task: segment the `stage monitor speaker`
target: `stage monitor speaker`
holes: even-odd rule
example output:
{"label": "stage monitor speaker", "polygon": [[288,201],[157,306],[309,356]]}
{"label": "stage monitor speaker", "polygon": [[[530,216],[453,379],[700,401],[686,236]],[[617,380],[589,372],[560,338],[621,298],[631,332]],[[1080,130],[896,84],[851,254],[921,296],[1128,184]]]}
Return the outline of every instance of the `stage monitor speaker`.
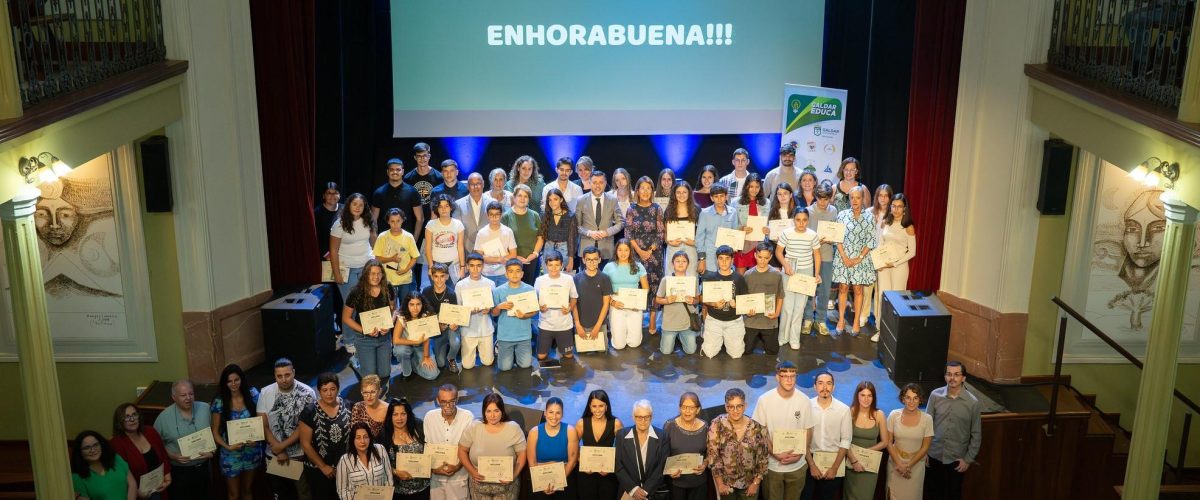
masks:
{"label": "stage monitor speaker", "polygon": [[159,135],[151,137],[140,143],[140,149],[143,189],[146,211],[151,213],[162,212],[171,212],[173,208],[172,190],[169,155],[167,137]]}
{"label": "stage monitor speaker", "polygon": [[923,296],[910,291],[884,291],[882,302],[882,319],[879,330],[878,354],[889,375],[897,385],[914,382],[943,380],[944,368],[947,358],[951,319],[949,312],[935,295]]}
{"label": "stage monitor speaker", "polygon": [[292,360],[297,371],[303,373],[317,373],[328,368],[332,362],[335,349],[334,320],[332,296],[339,291],[331,285],[317,285],[303,292],[289,294],[262,305],[261,312],[265,354],[269,363],[283,356]]}
{"label": "stage monitor speaker", "polygon": [[1074,150],[1073,146],[1059,139],[1053,139],[1044,141],[1042,166],[1037,208],[1044,215],[1065,215],[1069,182],[1071,173],[1071,162]]}

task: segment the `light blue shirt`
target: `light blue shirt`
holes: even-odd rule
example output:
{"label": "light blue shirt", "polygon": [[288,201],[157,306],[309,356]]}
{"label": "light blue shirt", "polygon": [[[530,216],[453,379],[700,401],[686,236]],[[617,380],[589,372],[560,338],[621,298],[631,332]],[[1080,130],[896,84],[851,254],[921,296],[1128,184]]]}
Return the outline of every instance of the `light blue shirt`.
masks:
{"label": "light blue shirt", "polygon": [[[718,228],[739,229],[738,211],[727,204],[724,214],[717,214],[716,205],[705,208],[700,212],[696,233],[696,248],[701,250],[700,258],[710,262],[709,269],[715,269],[716,250],[715,245]],[[733,249],[737,252],[742,249]]]}
{"label": "light blue shirt", "polygon": [[[196,401],[193,404],[191,418],[186,418],[181,414],[177,405],[173,403],[160,413],[156,419],[153,426],[160,435],[164,443],[165,448],[172,454],[179,455],[180,451],[178,443],[179,438],[192,434],[202,429],[211,429],[211,410],[208,403]],[[195,465],[203,462],[190,462],[189,465]],[[177,466],[178,462],[172,461]]]}
{"label": "light blue shirt", "polygon": [[[510,342],[529,341],[532,337],[532,324],[533,318],[519,319],[515,316],[510,316],[507,311],[501,311],[497,323],[497,340]],[[527,292],[535,290],[532,286],[522,282],[519,287],[513,288],[507,283],[498,287],[493,290],[493,297],[495,304],[499,305],[507,301],[509,296]]]}

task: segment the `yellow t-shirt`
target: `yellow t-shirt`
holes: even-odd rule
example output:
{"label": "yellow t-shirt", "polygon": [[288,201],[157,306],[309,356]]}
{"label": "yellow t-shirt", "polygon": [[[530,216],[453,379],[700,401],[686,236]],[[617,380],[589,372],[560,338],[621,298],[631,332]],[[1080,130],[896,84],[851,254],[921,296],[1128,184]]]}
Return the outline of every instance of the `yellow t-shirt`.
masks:
{"label": "yellow t-shirt", "polygon": [[397,269],[407,267],[412,259],[418,258],[419,254],[414,238],[411,233],[402,229],[399,235],[393,233],[389,230],[378,235],[373,250],[374,254],[379,257],[387,257],[400,256],[399,262],[389,262],[384,264],[386,278],[388,283],[393,286],[412,283],[414,278],[411,270],[403,274],[398,273]]}

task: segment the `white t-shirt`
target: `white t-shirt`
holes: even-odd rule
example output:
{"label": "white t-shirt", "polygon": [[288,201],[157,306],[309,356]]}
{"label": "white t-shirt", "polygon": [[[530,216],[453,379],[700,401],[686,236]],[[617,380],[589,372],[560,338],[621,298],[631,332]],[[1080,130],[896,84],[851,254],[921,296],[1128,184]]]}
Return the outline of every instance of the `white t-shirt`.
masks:
{"label": "white t-shirt", "polygon": [[[284,392],[280,390],[277,383],[273,383],[263,388],[260,392],[255,412],[267,415],[269,428],[277,441],[284,441],[296,431],[300,422],[300,413],[308,406],[315,403],[317,396],[313,389],[305,384],[295,380],[291,391]],[[288,457],[299,457],[305,455],[298,441],[286,449]]]}
{"label": "white t-shirt", "polygon": [[[458,408],[453,421],[448,424],[441,415],[441,408],[435,408],[425,414],[423,425],[426,443],[435,444],[452,444],[457,446],[465,429],[471,425],[474,420],[474,416],[469,410]],[[463,483],[464,487],[467,480],[466,468],[462,468],[457,472],[449,477],[438,474],[432,474],[430,480],[432,489],[438,489],[448,483]],[[441,464],[432,464],[437,467]]]}
{"label": "white t-shirt", "polygon": [[[515,250],[517,246],[514,234],[512,230],[506,226],[501,225],[498,231],[493,231],[490,225],[480,228],[476,234],[475,247],[473,250],[477,251],[486,256],[483,249],[485,244],[489,241],[498,238],[506,252],[511,249]],[[504,275],[504,263],[498,263],[496,264],[485,264],[482,274],[486,276],[500,276]],[[490,255],[494,257],[497,255]]]}
{"label": "white t-shirt", "polygon": [[431,255],[426,260],[432,259],[431,262],[452,263],[458,263],[458,257],[457,245],[465,230],[465,226],[460,220],[452,218],[449,225],[443,225],[439,218],[428,221],[425,228],[430,234]]}
{"label": "white t-shirt", "polygon": [[374,257],[370,241],[370,231],[361,217],[353,222],[353,233],[345,232],[341,224],[340,218],[334,221],[331,231],[329,236],[340,238],[339,259],[341,266],[352,268],[362,268],[366,262]]}
{"label": "white t-shirt", "polygon": [[[572,313],[563,313],[559,308],[549,308],[547,311],[539,314],[538,328],[547,331],[560,331],[573,330],[574,326]],[[539,302],[545,303],[540,298],[543,290],[552,287],[559,287],[566,288],[569,292],[569,297],[577,300],[578,294],[573,277],[561,272],[558,278],[551,278],[548,274],[540,276],[536,279],[534,287],[539,296]]]}
{"label": "white t-shirt", "polygon": [[[814,427],[811,399],[798,389],[793,392],[792,396],[786,399],[779,395],[777,388],[772,388],[757,399],[751,419],[767,427],[769,434],[778,429],[809,429]],[[775,472],[790,472],[801,469],[806,463],[804,457],[792,464],[782,465],[774,456],[770,456],[768,469]]]}
{"label": "white t-shirt", "polygon": [[[494,333],[494,324],[486,311],[472,314],[468,325],[462,325],[460,331],[462,338],[468,338],[485,337]],[[462,293],[466,290],[473,288],[487,288],[489,291],[495,289],[495,284],[491,279],[481,276],[479,280],[473,280],[469,275],[458,281],[454,287],[458,304],[463,304],[464,299]]]}

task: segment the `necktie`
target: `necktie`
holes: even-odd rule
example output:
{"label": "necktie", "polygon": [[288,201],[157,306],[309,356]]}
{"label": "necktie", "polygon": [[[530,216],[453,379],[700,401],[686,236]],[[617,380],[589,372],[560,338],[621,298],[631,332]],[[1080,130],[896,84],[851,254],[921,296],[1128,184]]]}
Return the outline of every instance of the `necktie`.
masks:
{"label": "necktie", "polygon": [[601,202],[602,198],[596,198],[595,201],[595,216],[594,214],[596,229],[598,230],[600,229],[601,219]]}

